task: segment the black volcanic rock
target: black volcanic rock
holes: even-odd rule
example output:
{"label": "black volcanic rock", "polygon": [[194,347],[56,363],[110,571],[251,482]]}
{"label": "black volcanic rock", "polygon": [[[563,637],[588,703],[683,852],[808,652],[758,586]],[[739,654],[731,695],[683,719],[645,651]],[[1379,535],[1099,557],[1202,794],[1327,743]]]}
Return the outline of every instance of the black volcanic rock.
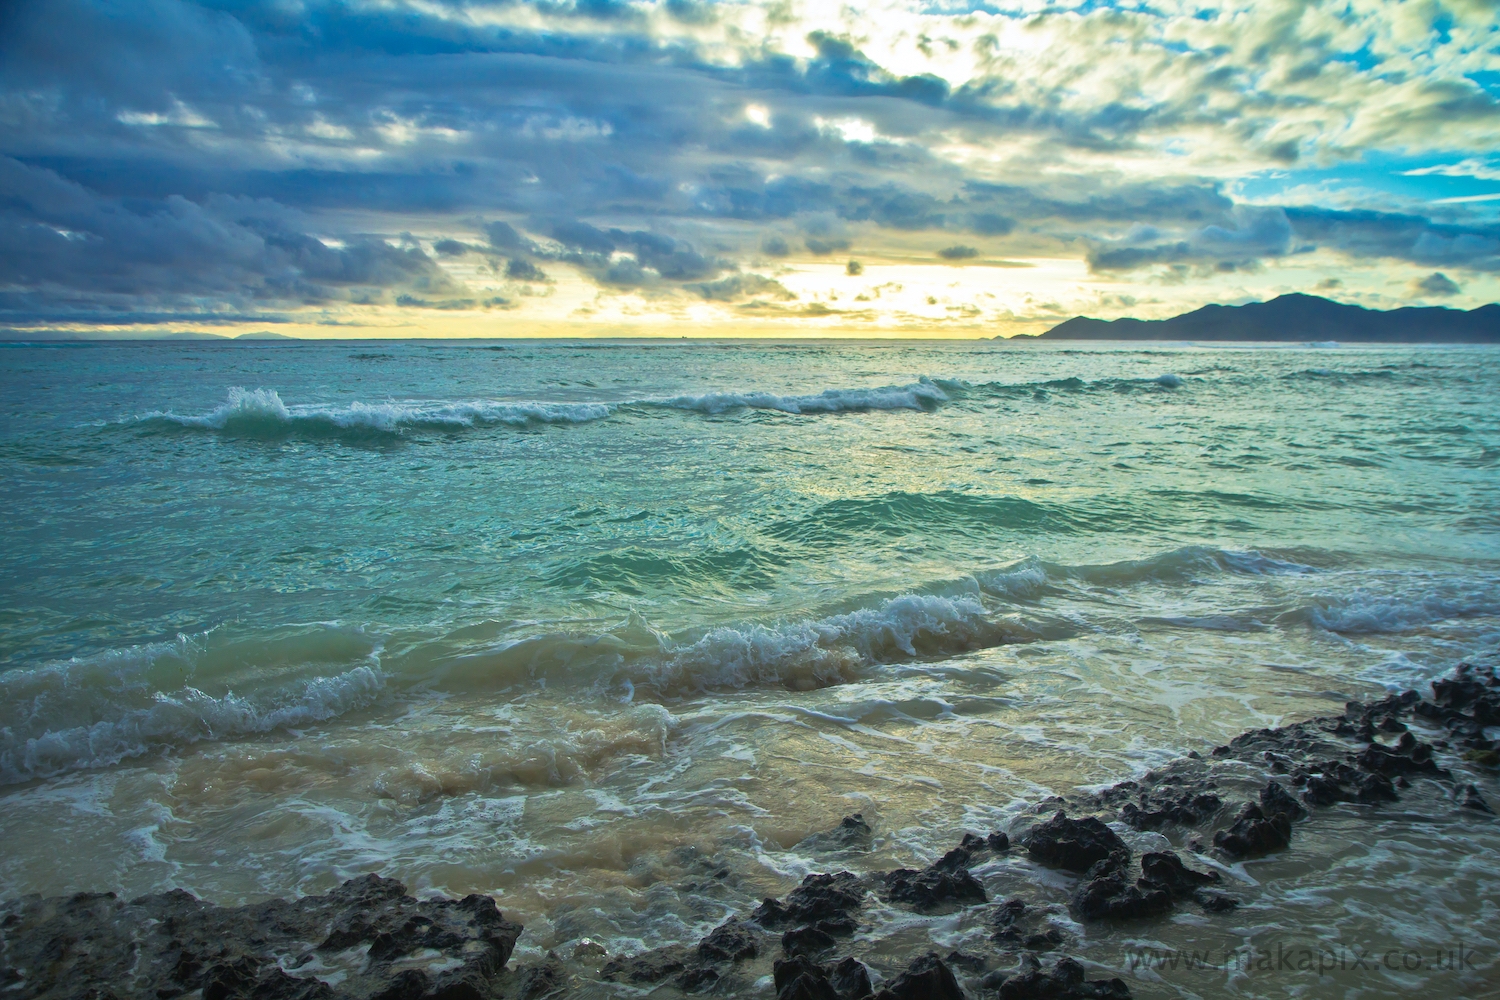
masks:
{"label": "black volcanic rock", "polygon": [[1083,880],[1070,897],[1070,906],[1085,920],[1124,920],[1158,916],[1169,913],[1173,906],[1173,894],[1155,883],[1143,879],[1137,884],[1129,884],[1121,868],[1107,868],[1097,875]]}
{"label": "black volcanic rock", "polygon": [[873,831],[860,813],[844,816],[839,825],[832,830],[811,835],[796,845],[800,848],[822,851],[869,851],[872,841]]}
{"label": "black volcanic rock", "polygon": [[1125,983],[1117,978],[1106,980],[1087,980],[1085,970],[1077,961],[1066,957],[1059,959],[1051,970],[1043,971],[1035,956],[1026,955],[1022,958],[1020,970],[1006,977],[994,972],[987,977],[984,984],[998,989],[1001,1000],[1129,1000],[1131,995]]}
{"label": "black volcanic rock", "polygon": [[1179,897],[1190,896],[1204,886],[1218,883],[1221,879],[1217,872],[1203,873],[1187,868],[1175,852],[1165,851],[1148,853],[1141,857],[1142,878]]}
{"label": "black volcanic rock", "polygon": [[1054,340],[1184,340],[1207,341],[1345,341],[1427,343],[1500,343],[1500,304],[1486,305],[1467,312],[1443,307],[1405,308],[1387,311],[1372,310],[1294,292],[1266,302],[1234,306],[1211,305],[1165,320],[1118,319],[1113,322],[1077,316],[1049,330],[1040,338]]}
{"label": "black volcanic rock", "polygon": [[604,965],[600,971],[601,976],[607,980],[636,984],[649,984],[659,982],[667,977],[685,970],[692,955],[688,949],[680,945],[672,945],[632,956],[614,959]]}
{"label": "black volcanic rock", "polygon": [[930,912],[946,905],[980,903],[987,902],[987,896],[981,884],[965,869],[949,870],[935,865],[922,870],[900,869],[884,873],[875,877],[884,885],[884,895],[889,901],[906,904],[919,912]]}
{"label": "black volcanic rock", "polygon": [[736,918],[731,918],[716,928],[700,941],[698,948],[699,955],[709,962],[736,962],[756,957],[759,951],[759,934]]}
{"label": "black volcanic rock", "polygon": [[872,993],[868,971],[863,964],[852,958],[846,958],[832,966],[820,964],[805,956],[796,956],[774,962],[773,977],[778,1000],[863,1000]]}
{"label": "black volcanic rock", "polygon": [[[11,982],[5,992],[18,998],[75,997],[91,991],[123,1000],[175,997],[201,990],[204,1000],[401,1000],[435,996],[482,997],[508,961],[522,928],[504,919],[490,896],[471,895],[459,900],[416,900],[399,881],[369,875],[349,881],[326,894],[238,907],[217,907],[180,890],[122,902],[112,894],[83,894],[62,898],[26,897],[7,906],[0,920],[0,954]],[[367,949],[359,966],[335,987],[295,971],[318,958],[361,947]],[[436,972],[411,967],[394,971],[393,962],[408,965],[421,953],[441,956],[427,963]]]}
{"label": "black volcanic rock", "polygon": [[1293,822],[1306,816],[1306,810],[1279,783],[1272,781],[1260,792],[1260,804],[1250,803],[1245,806],[1230,829],[1221,831],[1214,838],[1214,844],[1233,857],[1255,857],[1281,850],[1289,845]]}
{"label": "black volcanic rock", "polygon": [[863,906],[864,890],[859,877],[850,872],[844,871],[833,874],[815,874],[806,876],[802,883],[788,894],[784,903],[773,899],[767,899],[754,911],[753,918],[763,926],[771,928],[792,924],[805,924],[829,920],[852,921],[852,914]]}
{"label": "black volcanic rock", "polygon": [[1080,873],[1086,872],[1098,862],[1109,860],[1117,867],[1129,863],[1130,850],[1118,836],[1098,818],[1070,819],[1060,810],[1048,821],[1032,830],[1025,841],[1030,858],[1048,866]]}
{"label": "black volcanic rock", "polygon": [[877,1000],[965,1000],[965,995],[945,962],[934,953],[928,953],[913,960],[905,971],[874,996]]}

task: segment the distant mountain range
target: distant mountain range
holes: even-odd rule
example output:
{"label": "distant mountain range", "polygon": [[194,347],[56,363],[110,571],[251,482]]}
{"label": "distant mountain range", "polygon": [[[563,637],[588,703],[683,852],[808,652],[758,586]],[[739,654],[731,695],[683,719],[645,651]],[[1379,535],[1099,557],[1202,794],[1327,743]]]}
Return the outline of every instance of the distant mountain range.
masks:
{"label": "distant mountain range", "polygon": [[1109,321],[1077,316],[1041,334],[1039,340],[1149,340],[1317,342],[1324,341],[1430,343],[1500,343],[1500,303],[1465,311],[1442,307],[1409,307],[1383,311],[1339,303],[1321,297],[1294,293],[1267,302],[1233,306],[1211,305],[1165,320],[1120,319]]}

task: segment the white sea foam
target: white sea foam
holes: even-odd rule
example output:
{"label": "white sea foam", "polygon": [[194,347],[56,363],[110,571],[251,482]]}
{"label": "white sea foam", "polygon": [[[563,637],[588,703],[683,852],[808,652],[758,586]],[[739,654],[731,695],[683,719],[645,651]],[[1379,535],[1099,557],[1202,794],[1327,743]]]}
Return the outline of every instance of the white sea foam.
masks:
{"label": "white sea foam", "polygon": [[172,410],[150,412],[133,419],[136,424],[159,424],[245,436],[275,437],[301,433],[314,436],[395,435],[408,430],[455,430],[498,425],[521,427],[537,424],[579,424],[605,419],[622,408],[643,407],[674,409],[716,415],[740,409],[766,409],[795,414],[824,414],[878,410],[930,410],[950,398],[936,382],[924,378],[913,384],[865,389],[829,389],[815,394],[785,395],[762,391],[734,392],[727,391],[613,401],[412,400],[337,404],[287,404],[275,389],[230,387],[224,403],[202,414],[180,414]]}
{"label": "white sea foam", "polygon": [[137,418],[141,422],[163,422],[179,426],[252,435],[285,434],[300,430],[312,433],[366,432],[393,435],[407,428],[458,429],[497,424],[520,426],[536,423],[584,423],[608,417],[613,410],[609,404],[594,402],[416,401],[368,403],[357,400],[346,405],[318,404],[287,405],[274,389],[230,387],[226,402],[205,414],[181,415],[171,411],[156,411]]}
{"label": "white sea foam", "polygon": [[1005,567],[974,574],[981,589],[993,595],[1011,600],[1034,601],[1045,595],[1050,588],[1072,581],[1107,587],[1125,587],[1146,582],[1179,583],[1220,575],[1300,575],[1317,573],[1314,567],[1252,550],[1228,550],[1205,546],[1186,546],[1146,558],[1093,565],[1067,565],[1050,563],[1031,557]]}
{"label": "white sea foam", "polygon": [[806,690],[850,681],[873,665],[920,657],[938,657],[1024,638],[1017,627],[999,622],[977,599],[907,594],[872,607],[816,619],[769,625],[722,626],[680,641],[653,631],[636,617],[604,635],[543,634],[440,662],[434,671],[438,683],[462,688],[503,686],[528,681],[628,688],[633,696],[673,696],[698,691],[781,686]]}
{"label": "white sea foam", "polygon": [[1321,597],[1306,609],[1307,618],[1315,625],[1328,631],[1343,634],[1375,634],[1405,632],[1447,620],[1500,614],[1500,589],[1491,581],[1468,581],[1461,585],[1444,581],[1430,581],[1419,593],[1405,587],[1395,593],[1377,591],[1362,587],[1352,592]]}
{"label": "white sea foam", "polygon": [[782,395],[766,392],[715,392],[642,401],[644,403],[711,414],[718,414],[741,408],[767,409],[796,414],[821,414],[857,411],[905,409],[912,410],[931,409],[950,398],[938,384],[924,377],[916,383],[867,389],[830,389],[816,394],[796,395]]}
{"label": "white sea foam", "polygon": [[184,637],[173,643],[156,643],[0,674],[0,784],[11,784],[73,771],[110,766],[167,747],[265,732],[327,720],[372,702],[385,686],[385,679],[372,660],[338,673],[256,685],[253,693],[208,694],[191,680],[204,651],[199,643]]}
{"label": "white sea foam", "polygon": [[922,656],[950,655],[964,650],[997,645],[1015,636],[972,597],[952,598],[928,595],[907,595],[887,601],[880,606],[816,620],[775,626],[725,627],[713,629],[691,644],[671,649],[668,657],[644,671],[638,681],[667,690],[783,685],[800,688],[821,687],[853,679],[861,669],[877,664]]}

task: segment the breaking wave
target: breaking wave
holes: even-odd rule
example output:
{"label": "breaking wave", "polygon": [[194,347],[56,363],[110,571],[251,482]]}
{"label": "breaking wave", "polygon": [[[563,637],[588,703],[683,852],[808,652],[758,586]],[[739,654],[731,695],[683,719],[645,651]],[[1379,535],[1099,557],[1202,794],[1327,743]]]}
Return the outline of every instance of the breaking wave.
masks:
{"label": "breaking wave", "polygon": [[795,414],[818,414],[880,410],[932,410],[949,398],[939,383],[924,377],[913,384],[866,389],[829,389],[817,394],[797,395],[780,395],[763,392],[715,392],[697,395],[684,395],[658,400],[641,401],[643,405],[655,405],[712,414],[747,408],[775,410]]}
{"label": "breaking wave", "polygon": [[[1066,639],[1084,629],[1101,599],[1109,618],[1130,603],[1148,612],[1139,622],[1226,631],[1297,625],[1348,635],[1416,630],[1454,619],[1500,614],[1500,579],[1392,572],[1354,577],[1276,553],[1188,546],[1142,559],[1069,566],[1032,557],[909,593],[798,620],[717,626],[672,635],[656,630],[636,614],[608,629],[542,631],[501,620],[403,639],[401,652],[386,653],[380,636],[338,625],[287,626],[275,632],[233,635],[217,631],[0,673],[0,785],[113,765],[179,747],[310,725],[423,692],[495,692],[538,683],[645,702],[748,688],[807,690],[866,679],[880,665],[948,658],[1009,643]],[[1249,577],[1281,578],[1292,587],[1270,605],[1245,611],[1207,605],[1162,615],[1148,613],[1160,600],[1149,588],[1170,587],[1175,595],[1201,593],[1200,584]],[[1056,611],[1017,608],[1056,598]],[[1126,595],[1138,586],[1149,590],[1135,599]]]}
{"label": "breaking wave", "polygon": [[394,435],[409,429],[453,430],[498,425],[521,427],[536,424],[577,424],[603,419],[612,413],[610,405],[594,402],[502,402],[492,401],[351,403],[346,405],[315,404],[287,405],[275,390],[231,387],[226,402],[206,413],[183,416],[170,411],[152,412],[135,419],[141,424],[215,431],[241,437],[280,437],[297,434],[315,437],[342,437],[351,435]]}
{"label": "breaking wave", "polygon": [[888,410],[932,411],[949,398],[939,383],[925,378],[907,385],[860,389],[829,389],[815,394],[783,395],[767,392],[717,392],[616,401],[500,401],[496,400],[351,402],[346,404],[287,404],[275,389],[230,387],[225,402],[202,414],[182,414],[172,411],[152,411],[127,422],[151,428],[213,431],[233,437],[274,438],[293,436],[336,438],[396,436],[410,430],[456,431],[495,426],[523,427],[551,424],[581,424],[605,419],[624,409],[668,409],[716,415],[744,409],[772,410],[790,414],[826,414]]}
{"label": "breaking wave", "polygon": [[1080,583],[1094,587],[1121,588],[1147,583],[1186,585],[1205,578],[1226,575],[1302,575],[1319,572],[1315,567],[1253,550],[1228,550],[1205,546],[1186,546],[1147,558],[1094,565],[1066,565],[1047,562],[1031,557],[1001,568],[977,573],[975,577],[984,592],[1009,600],[1035,601],[1071,583]]}
{"label": "breaking wave", "polygon": [[[241,694],[227,688],[211,694],[212,676],[198,681],[196,675],[211,672],[212,660],[235,652],[210,648],[204,640],[181,637],[176,641],[115,650],[0,675],[0,784],[12,784],[79,770],[106,767],[169,747],[249,735],[325,721],[374,702],[386,684],[373,651],[364,661],[332,674],[292,671],[293,677],[258,684],[245,677],[249,691]],[[283,643],[270,642],[257,651],[261,660],[282,658],[288,651]]]}
{"label": "breaking wave", "polygon": [[1465,579],[1429,578],[1424,575],[1414,579],[1403,579],[1389,589],[1363,586],[1346,593],[1322,595],[1290,617],[1305,620],[1326,631],[1346,635],[1370,635],[1407,632],[1447,621],[1500,615],[1500,581],[1493,578]]}

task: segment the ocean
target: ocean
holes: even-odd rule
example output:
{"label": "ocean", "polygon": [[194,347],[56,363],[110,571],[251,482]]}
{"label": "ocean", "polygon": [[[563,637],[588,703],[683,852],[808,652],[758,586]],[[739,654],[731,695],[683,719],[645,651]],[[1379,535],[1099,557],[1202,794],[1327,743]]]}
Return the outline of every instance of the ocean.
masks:
{"label": "ocean", "polygon": [[[181,342],[0,346],[0,897],[110,889],[128,896],[180,887],[224,905],[322,891],[365,871],[399,878],[417,894],[485,892],[525,928],[516,960],[595,941],[614,955],[688,941],[814,872],[924,866],[967,832],[1015,831],[1046,798],[1104,787],[1258,728],[1330,713],[1500,654],[1500,358],[1496,348],[930,342]],[[1241,909],[1115,928],[1050,917],[1093,973],[1123,976],[1137,997],[1468,994],[1472,971],[1384,964],[1323,970],[1143,965],[1140,950],[1353,948],[1377,955],[1458,947],[1499,959],[1500,835],[1493,817],[1449,808],[1436,793],[1407,806],[1332,808],[1300,828],[1287,852],[1220,867]],[[873,902],[853,947],[882,976],[916,945],[983,951],[989,931],[960,913],[926,916]],[[995,900],[1059,879],[1015,851],[974,871]],[[829,858],[815,835],[858,812],[874,831],[869,851]],[[1484,795],[1500,804],[1493,775],[1477,774]]]}

